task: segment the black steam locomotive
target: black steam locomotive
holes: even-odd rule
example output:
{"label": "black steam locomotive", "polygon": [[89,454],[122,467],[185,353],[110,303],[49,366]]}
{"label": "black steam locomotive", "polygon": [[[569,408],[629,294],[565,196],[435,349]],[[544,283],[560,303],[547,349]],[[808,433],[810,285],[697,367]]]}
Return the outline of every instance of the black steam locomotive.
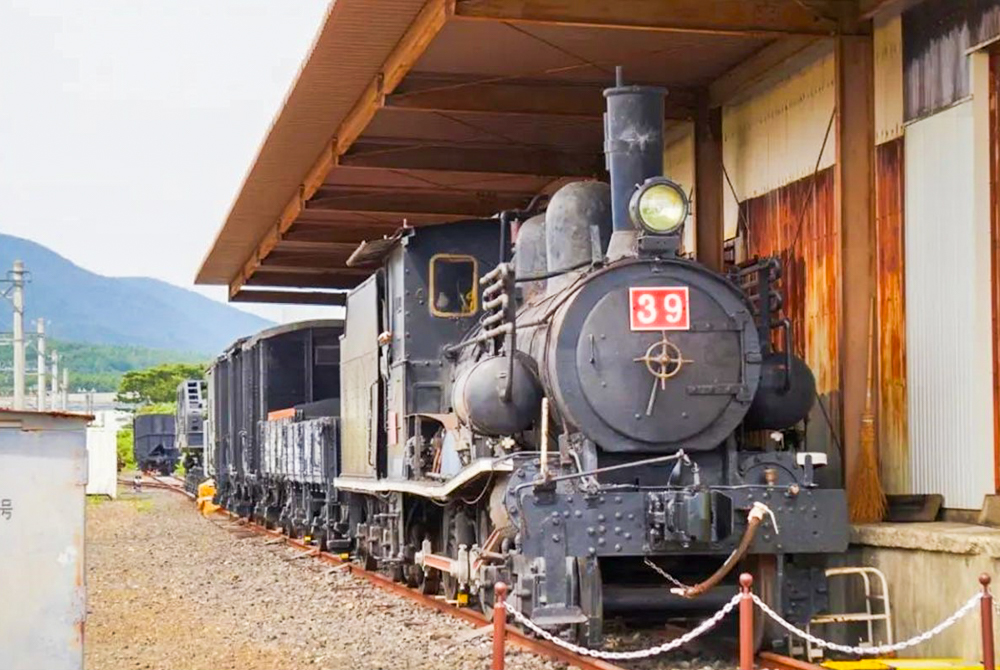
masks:
{"label": "black steam locomotive", "polygon": [[229,509],[316,539],[398,579],[457,600],[489,604],[494,582],[510,583],[513,605],[543,626],[598,644],[605,615],[614,612],[714,610],[734,592],[738,572],[755,572],[760,593],[790,620],[803,623],[826,604],[822,554],[844,551],[848,541],[844,491],[819,487],[814,473],[826,457],[807,451],[795,426],[807,416],[815,395],[813,374],[793,352],[789,322],[780,318],[779,265],[761,258],[721,275],[682,257],[681,235],[688,213],[688,197],[662,174],[663,90],[622,84],[606,91],[605,143],[611,183],[585,182],[563,186],[542,211],[504,212],[496,219],[403,229],[390,238],[362,244],[347,264],[372,269],[372,275],[348,296],[344,331],[315,324],[286,332],[302,335],[293,353],[280,354],[273,334],[237,344],[218,360],[211,373],[212,434],[209,450],[222,503]]}

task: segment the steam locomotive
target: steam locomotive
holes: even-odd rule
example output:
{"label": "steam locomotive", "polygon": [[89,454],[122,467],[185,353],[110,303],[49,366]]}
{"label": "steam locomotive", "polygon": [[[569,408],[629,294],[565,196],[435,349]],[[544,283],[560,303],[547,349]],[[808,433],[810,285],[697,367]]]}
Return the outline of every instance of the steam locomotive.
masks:
{"label": "steam locomotive", "polygon": [[[392,237],[361,244],[347,263],[372,272],[348,297],[345,323],[312,323],[235,344],[210,370],[208,472],[217,479],[220,502],[231,510],[310,538],[411,585],[489,607],[495,581],[511,584],[512,604],[540,625],[588,644],[600,644],[604,618],[615,612],[714,610],[735,591],[738,572],[752,571],[762,596],[792,622],[804,623],[825,606],[824,555],[847,549],[845,492],[816,483],[826,454],[808,451],[796,427],[809,413],[816,393],[812,372],[793,352],[789,322],[781,318],[780,266],[775,259],[755,259],[721,275],[685,257],[681,239],[690,204],[682,188],[662,175],[663,90],[619,83],[606,94],[605,144],[610,184],[583,182],[565,185],[541,208],[501,213],[498,218],[401,229]],[[277,340],[297,332],[294,353],[280,353]]]}

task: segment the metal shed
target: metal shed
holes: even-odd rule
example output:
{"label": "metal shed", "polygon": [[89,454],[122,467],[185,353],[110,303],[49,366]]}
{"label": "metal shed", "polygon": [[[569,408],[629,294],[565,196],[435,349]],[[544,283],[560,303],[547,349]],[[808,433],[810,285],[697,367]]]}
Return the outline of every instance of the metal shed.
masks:
{"label": "metal shed", "polygon": [[92,416],[79,414],[0,411],[0,584],[4,606],[0,606],[0,668],[7,670],[80,670],[83,666],[83,644],[86,603],[84,558],[85,488],[87,481],[86,427]]}

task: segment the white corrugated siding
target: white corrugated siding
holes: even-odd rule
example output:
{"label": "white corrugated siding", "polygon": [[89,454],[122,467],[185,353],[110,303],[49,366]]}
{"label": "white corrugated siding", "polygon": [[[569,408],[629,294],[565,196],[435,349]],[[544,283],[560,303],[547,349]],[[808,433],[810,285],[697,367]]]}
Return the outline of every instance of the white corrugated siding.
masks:
{"label": "white corrugated siding", "polygon": [[114,499],[117,494],[117,434],[119,426],[118,412],[111,410],[96,412],[95,419],[86,429],[86,443],[88,462],[88,478],[86,489],[87,495],[106,495]]}
{"label": "white corrugated siding", "polygon": [[[694,123],[685,123],[669,131],[665,139],[664,158],[664,175],[676,182],[690,195],[694,192],[695,174],[695,140]],[[696,193],[692,198],[692,213],[688,220],[684,230],[683,245],[685,251],[695,251],[696,213]]]}
{"label": "white corrugated siding", "polygon": [[876,20],[873,35],[874,57],[874,113],[876,137],[876,143],[881,144],[903,136],[903,69],[902,46],[902,22],[901,15],[897,14],[887,19]]}
{"label": "white corrugated siding", "polygon": [[[764,194],[813,174],[835,103],[835,77],[834,58],[831,46],[819,59],[789,77],[737,104],[725,106],[723,110],[723,159],[737,197],[725,185],[725,235],[727,239],[736,236],[740,202]],[[820,170],[834,165],[836,153],[836,130],[832,129],[819,164]]]}
{"label": "white corrugated siding", "polygon": [[977,185],[973,105],[970,101],[908,126],[905,131],[905,220],[908,406],[912,492],[917,493],[942,493],[949,508],[979,509],[984,495],[994,491],[990,279],[990,231],[976,200],[983,195]]}

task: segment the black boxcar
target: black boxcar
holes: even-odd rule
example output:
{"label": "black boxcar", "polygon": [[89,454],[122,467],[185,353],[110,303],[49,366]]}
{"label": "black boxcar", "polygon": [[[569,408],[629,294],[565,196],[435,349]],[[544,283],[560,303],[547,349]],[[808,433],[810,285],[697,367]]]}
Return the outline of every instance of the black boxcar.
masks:
{"label": "black boxcar", "polygon": [[173,414],[142,414],[133,418],[133,451],[138,468],[143,471],[156,471],[165,475],[173,472],[179,460],[180,453],[176,446],[175,418]]}

